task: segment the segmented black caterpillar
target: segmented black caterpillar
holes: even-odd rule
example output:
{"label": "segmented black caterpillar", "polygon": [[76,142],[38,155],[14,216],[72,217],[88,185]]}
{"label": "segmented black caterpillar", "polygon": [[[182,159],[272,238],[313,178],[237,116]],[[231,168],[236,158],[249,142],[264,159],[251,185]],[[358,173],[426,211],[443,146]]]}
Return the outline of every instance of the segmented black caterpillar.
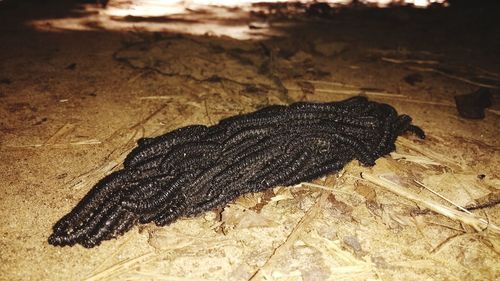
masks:
{"label": "segmented black caterpillar", "polygon": [[360,96],[338,102],[324,103],[295,103],[288,106],[270,106],[252,113],[230,117],[213,126],[196,125],[180,128],[164,135],[153,138],[140,139],[137,146],[127,157],[124,163],[124,169],[113,173],[101,180],[78,204],[73,210],[54,225],[53,232],[48,241],[54,245],[73,245],[78,243],[86,247],[94,247],[103,241],[119,236],[138,223],[148,223],[153,221],[160,226],[170,224],[180,217],[193,216],[226,204],[242,194],[260,191],[280,185],[287,186],[314,179],[338,170],[355,158],[365,165],[374,165],[376,159],[394,150],[396,138],[409,130],[424,139],[425,133],[418,127],[411,125],[411,118],[406,115],[398,115],[395,109],[388,105],[370,101]]}

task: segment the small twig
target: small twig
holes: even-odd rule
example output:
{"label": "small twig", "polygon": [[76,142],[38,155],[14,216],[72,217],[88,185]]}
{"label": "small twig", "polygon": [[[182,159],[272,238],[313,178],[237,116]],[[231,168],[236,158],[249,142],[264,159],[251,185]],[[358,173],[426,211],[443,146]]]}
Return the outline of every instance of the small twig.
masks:
{"label": "small twig", "polygon": [[106,266],[109,261],[115,257],[116,257],[119,252],[123,249],[125,245],[127,245],[130,240],[132,236],[133,235],[129,235],[118,247],[112,254],[104,258],[104,260],[95,268],[93,274],[91,275],[94,275],[102,271]]}
{"label": "small twig", "polygon": [[142,97],[139,97],[140,100],[170,100],[173,98],[170,96],[146,96]]}
{"label": "small twig", "polygon": [[409,140],[404,138],[398,138],[396,141],[397,144],[400,145],[417,152],[431,159],[433,159],[440,162],[444,162],[444,165],[452,170],[463,170],[464,168],[462,165],[455,160],[432,150],[428,148],[424,149],[421,147],[415,144]]}
{"label": "small twig", "polygon": [[208,120],[209,124],[213,125],[214,124],[211,119],[208,108],[208,105],[206,100],[204,100],[204,104],[206,116]]}
{"label": "small twig", "polygon": [[465,212],[469,214],[473,214],[466,209],[450,200],[439,193],[435,191],[429,187],[418,181],[414,179],[414,182],[426,189],[435,195],[439,197],[452,205]]}
{"label": "small twig", "polygon": [[344,88],[348,88],[359,89],[359,87],[353,85],[337,82],[333,81],[315,80],[310,80],[300,79],[302,80],[297,80],[303,82],[308,82],[314,84],[325,84],[331,86],[339,86]]}
{"label": "small twig", "polygon": [[433,225],[434,225],[445,228],[456,231],[463,233],[465,233],[467,232],[464,228],[463,224],[460,223],[461,228],[456,228],[452,226],[447,225],[442,223],[432,221],[428,221],[427,223]]}
{"label": "small twig", "polygon": [[500,79],[500,74],[494,72],[478,67],[475,68],[481,72],[485,73],[488,77],[489,78],[493,77],[497,79]]}
{"label": "small twig", "polygon": [[393,58],[383,57],[381,57],[381,60],[384,61],[393,63],[398,64],[410,63],[421,64],[430,64],[435,65],[440,63],[439,61],[431,60],[410,60],[412,59],[406,60],[401,60]]}
{"label": "small twig", "polygon": [[[322,93],[326,93],[342,95],[353,96],[357,96],[363,94],[367,96],[376,97],[376,98],[394,100],[399,102],[408,103],[421,104],[437,106],[456,107],[454,104],[445,102],[438,102],[422,100],[409,99],[407,96],[399,94],[395,94],[387,92],[381,92],[369,91],[363,90],[359,88],[352,88],[351,86],[347,86],[348,89],[339,89],[335,90],[316,88],[314,92]],[[293,91],[303,91],[299,88],[288,87],[287,89]],[[491,111],[490,109],[487,110]]]}
{"label": "small twig", "polygon": [[58,141],[59,140],[71,133],[75,128],[75,124],[70,123],[66,123],[50,137],[44,142],[44,145],[53,145],[57,143]]}
{"label": "small twig", "polygon": [[470,210],[468,211],[475,210],[489,208],[493,207],[499,204],[500,204],[500,199],[498,198],[496,199],[491,201],[476,205],[468,207],[466,205],[465,209]]}
{"label": "small twig", "polygon": [[424,198],[417,194],[412,192],[405,188],[381,175],[378,177],[363,172],[363,178],[370,182],[383,187],[394,193],[416,202],[436,212],[452,219],[458,220],[471,226],[478,231],[484,231],[486,228],[493,232],[500,234],[500,227],[497,226],[481,218],[478,218],[473,214],[462,212],[442,205],[432,200]]}
{"label": "small twig", "polygon": [[15,145],[6,145],[3,147],[12,148],[19,148],[40,147],[51,147],[58,148],[71,146],[88,145],[94,145],[101,144],[102,142],[96,139],[88,139],[90,140],[85,140],[73,142],[65,143],[57,143],[49,144],[51,143],[45,144],[47,143],[39,144],[35,144]]}
{"label": "small twig", "polygon": [[125,269],[129,268],[133,265],[143,261],[143,260],[148,259],[154,255],[154,252],[148,252],[137,257],[130,259],[125,260],[115,264],[100,272],[89,277],[85,279],[87,281],[102,280],[121,272]]}
{"label": "small twig", "polygon": [[445,244],[447,244],[453,239],[464,234],[464,232],[460,232],[460,233],[455,234],[446,238],[446,239],[441,242],[435,247],[430,251],[431,254],[436,252],[442,248],[443,248]]}
{"label": "small twig", "polygon": [[433,160],[426,157],[420,156],[410,155],[393,152],[389,154],[391,155],[391,157],[396,160],[402,160],[414,163],[421,164],[439,166],[446,166],[441,163],[434,161]]}
{"label": "small twig", "polygon": [[247,281],[255,280],[258,275],[264,267],[265,268],[272,260],[272,259],[283,252],[298,239],[299,236],[303,227],[313,220],[313,219],[317,214],[320,207],[327,199],[329,193],[324,192],[316,201],[314,205],[311,206],[289,234],[283,243],[276,247],[273,252],[265,263],[255,271],[252,275]]}
{"label": "small twig", "polygon": [[343,191],[338,189],[335,189],[332,187],[325,186],[312,183],[307,182],[303,182],[297,185],[302,186],[307,186],[329,191],[333,193],[340,193],[345,194],[352,195],[352,193]]}
{"label": "small twig", "polygon": [[[368,96],[381,97],[390,97],[407,98],[405,95],[388,93],[384,92],[366,91],[359,89],[352,90],[346,89],[337,89],[333,90],[327,89],[315,89],[316,92],[331,93],[335,94],[352,95],[357,95],[364,94]],[[289,87],[286,89],[293,91],[302,91],[302,89],[298,88],[293,88]]]}
{"label": "small twig", "polygon": [[498,116],[500,116],[500,111],[499,110],[495,110],[490,108],[487,108],[486,110],[497,115]]}
{"label": "small twig", "polygon": [[499,87],[494,85],[477,82],[470,80],[470,79],[447,73],[438,69],[423,67],[421,67],[409,66],[408,69],[418,71],[427,72],[431,72],[439,74],[446,77],[464,82],[473,85],[488,88],[495,89],[499,89]]}

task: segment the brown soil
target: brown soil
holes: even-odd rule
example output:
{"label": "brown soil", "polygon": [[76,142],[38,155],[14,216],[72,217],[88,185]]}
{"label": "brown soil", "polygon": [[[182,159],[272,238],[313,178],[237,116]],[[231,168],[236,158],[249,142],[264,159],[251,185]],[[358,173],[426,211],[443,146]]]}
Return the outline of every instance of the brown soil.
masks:
{"label": "brown soil", "polygon": [[[499,133],[500,37],[492,24],[495,12],[482,9],[350,9],[310,15],[295,7],[273,6],[272,16],[265,5],[252,14],[240,9],[224,10],[225,20],[209,10],[167,19],[155,18],[155,32],[148,31],[145,18],[121,18],[122,25],[106,30],[106,23],[86,12],[76,13],[72,4],[18,2],[0,5],[0,247],[1,251],[0,280],[422,280],[499,280],[500,237],[495,226],[500,224]],[[118,168],[139,137],[158,135],[191,123],[213,124],[222,118],[273,104],[286,104],[296,101],[333,101],[360,94],[395,106],[399,112],[409,114],[429,135],[423,142],[409,135],[399,138],[396,154],[380,159],[372,169],[353,162],[341,172],[300,187],[278,187],[273,191],[241,197],[218,214],[215,210],[197,218],[183,219],[163,229],[150,225],[137,227],[118,239],[92,249],[80,247],[53,247],[46,242],[53,224],[82,198],[98,179]],[[393,193],[360,177],[360,173],[374,174],[395,173],[400,184],[418,196],[454,208],[450,203],[415,184],[416,179],[460,206],[485,205],[471,212],[493,225],[473,228],[471,224],[439,214],[414,200]],[[494,105],[487,110],[483,120],[469,120],[459,117],[452,97],[477,91],[482,86],[492,91]],[[67,18],[77,19],[87,30],[60,25]],[[158,32],[165,24],[171,31]],[[200,27],[189,33],[191,25]],[[132,28],[139,21],[141,28]]]}

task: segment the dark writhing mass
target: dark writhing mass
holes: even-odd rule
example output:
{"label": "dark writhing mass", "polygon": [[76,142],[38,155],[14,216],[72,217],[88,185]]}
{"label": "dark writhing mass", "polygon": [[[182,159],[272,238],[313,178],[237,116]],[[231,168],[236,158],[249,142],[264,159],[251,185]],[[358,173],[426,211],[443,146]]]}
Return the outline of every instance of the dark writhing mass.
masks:
{"label": "dark writhing mass", "polygon": [[389,105],[369,101],[364,97],[355,97],[340,102],[322,103],[295,103],[289,106],[270,106],[252,113],[230,117],[213,126],[194,125],[178,129],[159,137],[139,139],[137,147],[125,158],[124,169],[113,173],[98,182],[73,210],[54,225],[53,232],[48,241],[54,245],[69,245],[80,244],[86,247],[94,247],[103,241],[119,236],[137,224],[153,222],[161,226],[169,224],[181,217],[193,216],[224,205],[242,194],[260,191],[280,185],[291,185],[317,178],[340,169],[351,160],[357,159],[364,165],[374,165],[376,159],[394,150],[396,138],[409,130],[421,138],[425,137],[424,132],[418,127],[411,125],[411,118],[406,115],[398,115],[395,109]]}

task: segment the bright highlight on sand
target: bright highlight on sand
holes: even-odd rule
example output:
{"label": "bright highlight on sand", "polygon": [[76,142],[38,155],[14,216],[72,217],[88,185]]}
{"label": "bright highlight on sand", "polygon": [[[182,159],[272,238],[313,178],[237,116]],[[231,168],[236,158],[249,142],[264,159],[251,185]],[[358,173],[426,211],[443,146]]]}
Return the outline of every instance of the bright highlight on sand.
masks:
{"label": "bright highlight on sand", "polygon": [[[79,7],[78,17],[57,18],[37,20],[27,23],[38,30],[52,32],[75,31],[94,31],[98,30],[125,31],[165,32],[198,35],[208,34],[218,36],[227,36],[242,40],[267,38],[282,35],[274,28],[277,24],[265,19],[253,17],[251,12],[266,14],[270,12],[272,3],[310,3],[314,1],[295,1],[273,0],[266,1],[254,0],[149,0],[110,0],[104,8],[94,4],[89,4]],[[441,3],[446,6],[446,0],[363,0],[358,2],[369,6],[382,7],[387,7],[392,4],[406,5],[411,4],[419,8],[424,8],[433,3]],[[328,3],[331,7],[339,7],[352,4],[353,0],[331,0],[318,2]],[[294,9],[296,14],[300,15],[306,12],[307,5],[284,8],[288,13]],[[292,23],[280,23],[281,27]],[[259,3],[266,3],[269,5],[256,5]]]}

